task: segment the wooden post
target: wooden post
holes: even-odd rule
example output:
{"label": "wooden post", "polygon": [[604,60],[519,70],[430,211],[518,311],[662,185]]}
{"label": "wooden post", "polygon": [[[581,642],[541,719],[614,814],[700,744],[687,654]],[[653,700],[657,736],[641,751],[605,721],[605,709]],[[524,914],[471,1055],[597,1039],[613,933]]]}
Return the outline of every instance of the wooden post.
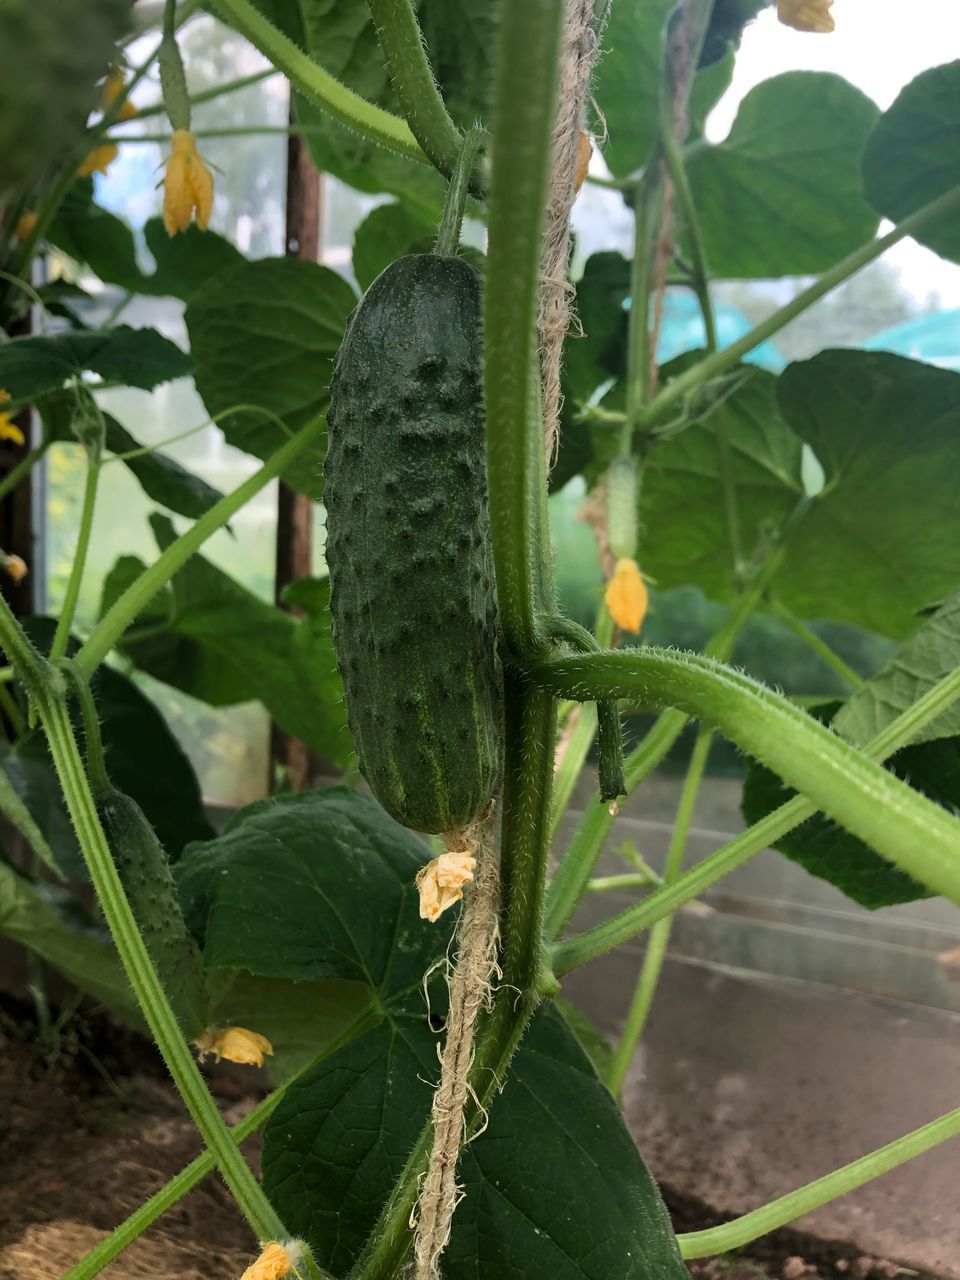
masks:
{"label": "wooden post", "polygon": [[[288,255],[315,262],[319,260],[322,222],[321,177],[314,165],[307,146],[302,138],[291,134],[288,140],[287,159],[285,248]],[[275,597],[278,604],[283,590],[290,582],[310,574],[312,565],[313,503],[280,480],[278,488],[278,505],[275,574]],[[306,745],[273,725],[271,737],[271,788],[276,764],[285,768],[292,787],[299,792],[310,785],[310,754]]]}

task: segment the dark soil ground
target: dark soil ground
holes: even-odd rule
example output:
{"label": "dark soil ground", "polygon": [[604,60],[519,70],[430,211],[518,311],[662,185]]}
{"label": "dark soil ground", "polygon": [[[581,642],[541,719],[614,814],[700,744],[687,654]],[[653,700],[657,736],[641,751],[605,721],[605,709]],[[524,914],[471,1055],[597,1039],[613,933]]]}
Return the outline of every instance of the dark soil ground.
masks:
{"label": "dark soil ground", "polygon": [[[154,1050],[142,1037],[103,1017],[74,1016],[54,1046],[39,1044],[29,1007],[4,1000],[0,1011],[0,1280],[57,1280],[74,1262],[196,1155],[200,1146]],[[218,1179],[210,1176],[102,1273],[111,1280],[236,1280],[257,1252],[254,1240]],[[855,1246],[784,1229],[743,1250],[737,1258],[689,1263],[691,1274],[704,1280],[889,1280],[897,1276],[938,1277],[902,1269],[893,1262],[866,1256]],[[215,1094],[232,1124],[262,1097],[263,1081],[259,1074],[222,1066],[208,1072]],[[698,1230],[723,1221],[709,1206],[668,1186],[663,1191],[678,1231]],[[259,1153],[256,1138],[244,1148],[253,1162]]]}

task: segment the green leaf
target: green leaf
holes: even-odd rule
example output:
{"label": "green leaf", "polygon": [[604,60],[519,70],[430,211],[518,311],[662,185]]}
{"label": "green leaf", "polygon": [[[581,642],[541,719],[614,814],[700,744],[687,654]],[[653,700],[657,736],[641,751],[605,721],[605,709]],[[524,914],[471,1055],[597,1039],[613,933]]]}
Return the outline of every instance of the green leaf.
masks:
{"label": "green leaf", "polygon": [[565,354],[565,374],[567,395],[584,404],[602,383],[625,372],[628,316],[624,303],[630,292],[631,263],[620,252],[604,251],[592,255],[586,262],[582,276],[576,287],[576,308],[583,334],[568,342]]}
{"label": "green leaf", "polygon": [[[823,814],[817,814],[796,827],[773,846],[817,877],[826,880],[862,906],[875,909],[932,896],[929,890]],[[925,794],[955,812],[960,808],[960,739],[944,739],[938,742],[908,746],[887,761],[887,768]],[[769,770],[753,761],[749,763],[740,805],[747,824],[755,823],[797,794]],[[819,718],[828,721],[837,709],[836,702],[809,709]],[[855,745],[863,745],[863,740],[853,739]]]}
{"label": "green leaf", "polygon": [[608,1039],[585,1013],[576,1005],[562,996],[556,996],[554,1000],[555,1007],[562,1016],[597,1073],[601,1078],[605,1077],[613,1061],[613,1048]]}
{"label": "green leaf", "polygon": [[688,170],[708,260],[714,276],[732,278],[762,278],[819,273],[872,237],[879,220],[862,195],[858,164],[863,145],[879,114],[873,102],[846,80],[830,73],[790,72],[759,83],[744,99],[726,141],[716,145],[700,143],[689,149]]}
{"label": "green leaf", "polygon": [[0,934],[28,948],[59,971],[83,992],[120,1014],[135,1025],[142,1026],[143,1019],[112,944],[99,934],[72,927],[57,909],[55,895],[50,888],[31,883],[0,859]]}
{"label": "green leaf", "polygon": [[134,329],[121,325],[117,328],[16,338],[0,346],[0,383],[14,399],[27,401],[60,389],[66,381],[88,371],[99,374],[102,378],[149,391],[161,383],[187,374],[191,367],[190,356],[152,328]]}
{"label": "green leaf", "polygon": [[[195,383],[210,416],[216,420],[229,443],[265,461],[297,430],[326,408],[333,363],[356,298],[350,286],[330,269],[292,257],[241,263],[218,273],[187,305],[185,315],[195,367]],[[291,485],[315,499],[322,497],[322,466],[326,440],[322,436],[283,476]]]}
{"label": "green leaf", "polygon": [[[867,742],[878,734],[933,686],[960,666],[960,592],[956,592],[932,615],[917,632],[902,644],[884,667],[871,678],[851,697],[834,718],[834,727],[844,736],[857,743]],[[960,735],[960,704],[924,727],[913,741],[919,743]]]}
{"label": "green leaf", "polygon": [[158,296],[172,295],[187,301],[200,289],[207,287],[212,277],[221,271],[246,262],[243,254],[227,239],[210,230],[202,230],[192,222],[185,231],[169,237],[161,218],[151,218],[144,225],[145,242],[155,261],[155,272],[145,277],[137,292]]}
{"label": "green leaf", "polygon": [[[801,443],[785,425],[776,408],[776,377],[760,369],[741,367],[743,381],[702,420],[693,423],[655,449],[643,474],[640,499],[641,537],[640,564],[662,590],[684,585],[697,585],[712,599],[728,601],[733,592],[731,551],[728,543],[716,432],[722,427],[727,435],[736,483],[741,537],[745,550],[751,551],[763,531],[777,528],[793,509],[803,492],[801,477]],[[686,366],[691,357],[684,356],[664,367],[665,377]]]}
{"label": "green leaf", "polygon": [[430,956],[441,954],[447,929],[431,930],[418,918],[415,876],[430,854],[423,842],[393,821],[372,798],[347,787],[287,795],[253,805],[240,813],[220,837],[190,849],[177,871],[187,921],[203,946],[206,964],[214,968],[241,968],[259,976],[303,980],[338,978],[365,983],[383,1002],[418,989]]}
{"label": "green leaf", "polygon": [[[905,86],[869,136],[863,155],[863,176],[867,197],[878,211],[895,223],[960,184],[960,60],[926,70]],[[915,239],[945,257],[960,262],[960,219],[955,211],[916,233]]]}
{"label": "green leaf", "polygon": [[[56,869],[65,879],[86,880],[87,874],[72,825],[63,802],[61,790],[41,732],[35,730],[14,744],[0,741],[0,765],[6,784],[26,810],[29,822],[33,824],[42,841],[42,846],[36,843],[33,832],[23,822],[15,822],[41,857],[46,848]],[[5,815],[13,821],[15,817],[4,808]]]}
{"label": "green leaf", "polygon": [[740,45],[744,28],[765,7],[769,4],[771,0],[715,0],[704,40],[700,61],[701,66],[715,65],[720,60],[727,58],[732,62],[733,53]]}
{"label": "green leaf", "polygon": [[[548,1275],[560,1280],[606,1280],[615,1275],[637,1280],[679,1280],[687,1276],[658,1190],[626,1130],[618,1109],[558,1012],[546,1005],[535,1017],[516,1054],[501,1093],[492,1099],[488,1127],[466,1149],[459,1168],[465,1195],[454,1216],[452,1236],[441,1266],[445,1280],[476,1280],[477,1275],[509,1280]],[[321,1063],[291,1087],[266,1128],[263,1163],[265,1187],[288,1227],[309,1240],[322,1266],[343,1275],[355,1259],[425,1120],[437,1071],[436,1044],[420,1005],[411,1005]]]}
{"label": "green leaf", "polygon": [[832,618],[900,639],[916,629],[918,611],[947,597],[960,583],[960,516],[955,479],[960,467],[960,375],[888,353],[834,350],[788,367],[777,382],[780,413],[793,431],[810,445],[825,471],[825,485],[790,538],[785,562],[777,577],[777,591],[785,604],[802,618]]}
{"label": "green leaf", "polygon": [[111,283],[135,292],[142,291],[145,278],[137,263],[136,247],[132,231],[122,219],[93,201],[93,183],[91,178],[82,178],[74,182],[46,232],[48,241],[79,262],[84,263],[105,283]]}
{"label": "green leaf", "polygon": [[600,58],[595,77],[594,92],[599,110],[606,123],[608,141],[603,148],[603,158],[614,177],[625,177],[643,165],[655,135],[658,117],[659,84],[665,23],[676,0],[618,0],[610,8],[610,16],[603,34],[604,55]]}
{"label": "green leaf", "polygon": [[400,204],[389,204],[375,207],[355,232],[352,262],[354,273],[361,289],[365,291],[377,276],[393,261],[436,235],[436,229],[430,221]]}
{"label": "green leaf", "polygon": [[[337,764],[345,763],[353,749],[345,724],[340,685],[326,615],[299,620],[260,599],[200,555],[195,555],[171,579],[171,594],[160,619],[161,603],[152,604],[149,618],[141,619],[139,625],[160,621],[161,631],[121,642],[121,650],[147,673],[212,705],[229,705],[259,697],[279,726]],[[171,521],[156,513],[149,521],[162,551],[176,538]],[[128,561],[111,584],[109,598],[113,599],[119,586],[128,582],[131,567]]]}
{"label": "green leaf", "polygon": [[[209,837],[212,830],[204,809],[197,779],[189,760],[153,702],[124,674],[103,664],[90,682],[100,718],[108,771],[115,786],[137,802],[152,825],[171,860],[175,860],[188,842]],[[47,618],[30,618],[25,625],[35,644],[46,654],[54,636],[55,620]],[[18,745],[17,752],[32,759],[47,762],[48,756],[38,733]]]}
{"label": "green leaf", "polygon": [[[137,457],[124,459],[124,464],[136,478],[147,496],[169,510],[192,519],[197,519],[224,496],[220,491],[189,471],[171,457],[157,450],[152,450]],[[143,447],[111,414],[104,414],[106,430],[106,446],[113,454],[122,454]]]}

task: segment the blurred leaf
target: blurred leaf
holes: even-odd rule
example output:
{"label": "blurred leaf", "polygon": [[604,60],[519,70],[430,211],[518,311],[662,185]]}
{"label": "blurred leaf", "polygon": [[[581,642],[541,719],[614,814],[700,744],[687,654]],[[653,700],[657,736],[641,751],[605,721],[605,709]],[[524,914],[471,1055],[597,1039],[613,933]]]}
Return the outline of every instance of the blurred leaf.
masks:
{"label": "blurred leaf", "polygon": [[161,383],[188,374],[192,365],[189,355],[153,328],[132,329],[126,325],[115,328],[16,338],[0,346],[0,383],[15,400],[31,400],[61,388],[67,380],[88,371],[99,374],[102,378],[145,390],[151,390]]}
{"label": "blurred leaf", "polygon": [[554,998],[555,1006],[574,1035],[580,1047],[589,1059],[598,1075],[603,1079],[606,1075],[613,1061],[613,1047],[607,1038],[586,1014],[573,1003],[562,996]]}
{"label": "blurred leaf", "polygon": [[620,252],[604,251],[591,255],[576,286],[576,309],[583,335],[569,338],[565,352],[565,376],[568,394],[581,403],[586,402],[602,383],[621,375],[625,371],[628,316],[624,303],[630,292],[631,263]]}
{"label": "blurred leaf", "polygon": [[764,8],[769,4],[771,0],[715,0],[703,45],[700,61],[701,66],[715,65],[726,57],[732,61],[733,52],[739,48],[744,28]]}
{"label": "blurred leaf", "polygon": [[598,65],[594,82],[594,93],[599,111],[606,123],[607,141],[603,148],[603,158],[614,177],[625,177],[644,164],[656,132],[663,35],[667,18],[676,0],[617,0],[610,8],[610,15],[602,37],[603,54]]}
{"label": "blurred leaf", "polygon": [[160,218],[151,218],[144,225],[145,242],[155,261],[155,272],[145,277],[137,292],[158,296],[173,295],[186,301],[201,288],[207,286],[212,277],[222,270],[246,262],[244,256],[229,240],[210,230],[201,230],[194,222],[185,230],[172,237],[168,235]]}
{"label": "blurred leaf", "polygon": [[[348,284],[330,269],[292,257],[245,262],[219,272],[187,305],[185,315],[195,367],[196,386],[211,417],[216,419],[228,443],[266,461],[297,430],[325,409],[335,356],[356,297]],[[326,445],[322,436],[283,474],[288,483],[316,500],[322,496],[322,466]],[[249,406],[263,406],[267,414]]]}
{"label": "blurred leaf", "polygon": [[[87,874],[71,821],[67,813],[58,781],[41,731],[37,729],[13,744],[0,741],[0,767],[8,784],[25,809],[40,835],[59,874],[67,879],[86,880]],[[16,823],[41,857],[44,851],[33,841],[32,834],[22,824]]]}
{"label": "blurred leaf", "polygon": [[[547,1275],[560,1280],[606,1280],[615,1275],[637,1280],[681,1280],[686,1274],[660,1194],[624,1125],[620,1112],[558,1012],[547,1004],[535,1016],[516,1053],[502,1089],[491,1102],[488,1127],[466,1147],[458,1169],[464,1192],[442,1264],[445,1280],[474,1280],[479,1275],[508,1280]],[[267,1125],[263,1160],[265,1187],[288,1227],[310,1240],[322,1265],[342,1275],[355,1260],[427,1117],[436,1065],[436,1043],[420,1003],[411,1006],[321,1062],[291,1087]]]}
{"label": "blurred leaf", "polygon": [[[206,816],[197,778],[188,758],[155,705],[125,674],[103,664],[94,675],[91,685],[100,718],[108,771],[116,788],[135,800],[144,812],[172,861],[176,859],[187,842],[208,837],[213,830]],[[54,636],[55,619],[37,617],[26,620],[27,630],[36,645],[46,654]],[[45,761],[49,759],[38,732],[16,748],[32,758]],[[71,640],[71,652],[77,643]]]}
{"label": "blurred leaf", "polygon": [[81,143],[87,115],[97,102],[96,80],[108,71],[116,43],[128,30],[132,0],[90,0],[82,5],[64,5],[61,0],[25,0],[0,5],[0,201],[17,185],[40,174],[45,166],[66,150]]}
{"label": "blurred leaf", "polygon": [[[832,884],[857,903],[871,910],[932,896],[932,892],[821,813],[805,821],[774,844],[775,848],[816,876]],[[956,814],[960,805],[960,739],[943,739],[937,742],[908,746],[886,761],[886,768]],[[745,821],[752,825],[797,794],[777,776],[754,761],[749,761],[740,805]],[[808,709],[827,723],[837,710],[837,702]],[[865,739],[851,739],[862,747]]]}
{"label": "blurred leaf", "polygon": [[[869,136],[863,155],[863,173],[866,195],[877,210],[895,223],[960,184],[960,60],[926,70],[905,86]],[[945,257],[960,262],[960,217],[955,210],[917,233],[913,238]]]}
{"label": "blurred leaf", "polygon": [[0,934],[28,948],[60,972],[81,991],[118,1013],[137,1026],[143,1026],[143,1019],[112,944],[102,936],[70,926],[58,910],[49,887],[31,883],[0,859]]}
{"label": "blurred leaf", "polygon": [[[834,718],[834,727],[844,736],[857,743],[867,742],[888,726],[898,715],[916,702],[933,686],[960,666],[960,591],[946,601],[918,631],[900,646],[885,666],[855,692]],[[921,730],[914,739],[915,744],[960,735],[960,703]]]}
{"label": "blurred leaf", "polygon": [[361,289],[365,291],[382,270],[397,258],[411,251],[414,246],[436,236],[436,228],[430,221],[400,204],[389,204],[375,207],[355,231],[352,262],[354,273]]}
{"label": "blurred leaf", "polygon": [[759,83],[743,100],[727,139],[716,146],[702,142],[689,149],[688,170],[710,268],[715,276],[729,278],[762,278],[819,273],[872,237],[879,222],[862,195],[858,166],[863,145],[878,116],[878,109],[863,93],[841,77],[821,72],[790,72]]}
{"label": "blurred leaf", "polygon": [[122,219],[93,201],[93,183],[91,178],[82,178],[73,183],[49,227],[46,236],[47,240],[80,263],[85,263],[103,282],[115,284],[126,290],[140,291],[145,280],[137,262],[135,241],[131,230]]}
{"label": "blurred leaf", "polygon": [[[272,605],[266,603],[200,555],[195,555],[172,577],[170,615],[160,629],[139,639],[134,634],[119,647],[138,667],[165,682],[216,707],[259,698],[279,726],[337,764],[343,764],[353,751],[342,706],[342,693],[327,624],[312,617],[299,621]],[[176,533],[168,518],[155,513],[149,520],[162,551],[174,540]]]}
{"label": "blurred leaf", "polygon": [[778,595],[800,618],[833,618],[901,639],[916,628],[918,610],[943,599],[960,585],[960,507],[956,495],[956,477],[960,469],[960,375],[887,353],[835,349],[788,367],[778,380],[778,408],[791,429],[811,446],[825,471],[825,486],[790,537],[786,558],[775,583]]}
{"label": "blurred leaf", "polygon": [[[728,541],[716,433],[721,425],[727,434],[736,482],[740,529],[744,550],[749,555],[763,531],[777,528],[796,505],[803,492],[801,477],[801,443],[782,420],[776,405],[776,377],[764,371],[743,366],[743,381],[702,420],[685,427],[677,436],[656,446],[643,473],[640,501],[641,532],[640,563],[661,590],[693,583],[718,602],[732,598],[732,560]],[[665,379],[687,366],[695,356],[691,354],[664,366]]]}
{"label": "blurred leaf", "polygon": [[[220,491],[189,471],[171,457],[157,450],[152,450],[137,457],[124,459],[124,464],[134,475],[147,496],[169,510],[192,519],[197,519],[224,496]],[[122,454],[143,447],[111,414],[104,414],[106,429],[106,446],[113,454]]]}
{"label": "blurred leaf", "polygon": [[66,872],[61,866],[43,831],[35,820],[19,789],[15,785],[6,771],[8,745],[5,741],[0,746],[0,817],[22,836],[38,859],[57,876],[66,879]]}

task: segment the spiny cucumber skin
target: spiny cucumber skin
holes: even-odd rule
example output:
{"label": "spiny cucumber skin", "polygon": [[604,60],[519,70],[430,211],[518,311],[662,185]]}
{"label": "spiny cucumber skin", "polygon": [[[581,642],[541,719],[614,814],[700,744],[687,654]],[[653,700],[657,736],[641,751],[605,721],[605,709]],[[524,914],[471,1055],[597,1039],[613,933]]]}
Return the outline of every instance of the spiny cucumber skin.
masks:
{"label": "spiny cucumber skin", "polygon": [[133,799],[114,789],[98,798],[97,809],[120,880],[149,955],[185,1038],[192,1041],[207,1028],[208,1000],[202,959],[199,949],[184,920],[168,858],[149,821]]}
{"label": "spiny cucumber skin", "polygon": [[502,732],[495,604],[487,502],[481,371],[481,288],[478,273],[459,258],[412,254],[393,263],[373,283],[350,321],[337,361],[331,388],[326,467],[327,550],[334,642],[344,687],[347,715],[363,774],[383,807],[404,826],[430,833],[453,831],[478,817],[486,807],[500,776]]}

